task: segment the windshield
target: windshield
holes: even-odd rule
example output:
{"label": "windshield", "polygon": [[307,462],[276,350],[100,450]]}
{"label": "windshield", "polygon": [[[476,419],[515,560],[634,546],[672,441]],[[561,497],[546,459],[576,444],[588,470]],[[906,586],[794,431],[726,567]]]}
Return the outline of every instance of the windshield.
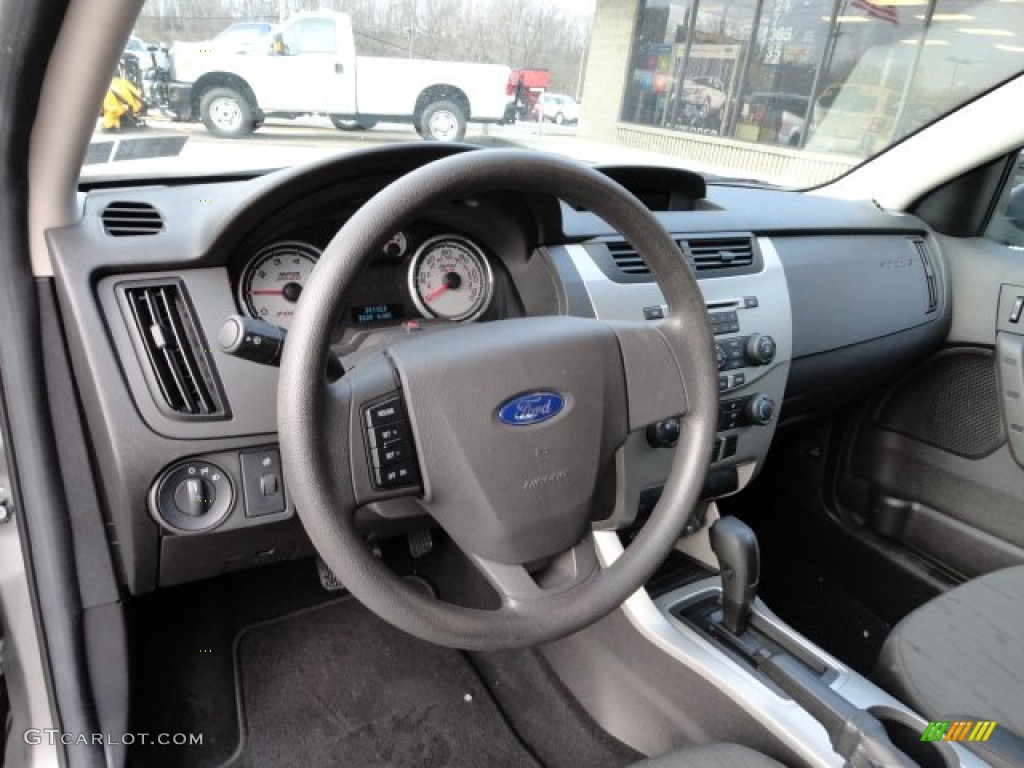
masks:
{"label": "windshield", "polygon": [[668,163],[717,177],[758,180],[801,189],[829,181],[1024,69],[1024,0],[635,0],[338,0],[314,4],[299,0],[193,0],[187,3],[147,0],[106,94],[82,177],[262,171],[379,144],[407,141],[455,141],[543,150],[594,162]]}

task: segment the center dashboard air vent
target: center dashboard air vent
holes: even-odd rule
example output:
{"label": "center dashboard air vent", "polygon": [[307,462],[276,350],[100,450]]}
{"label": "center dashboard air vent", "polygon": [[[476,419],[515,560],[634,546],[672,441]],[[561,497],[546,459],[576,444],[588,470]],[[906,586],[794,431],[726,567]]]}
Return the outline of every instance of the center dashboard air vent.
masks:
{"label": "center dashboard air vent", "polygon": [[181,418],[196,419],[221,419],[229,417],[224,397],[183,283],[176,279],[158,282],[130,283],[119,286],[122,304],[134,334],[134,342],[143,364],[148,363],[151,383],[155,395],[159,394],[164,410]]}
{"label": "center dashboard air vent", "polygon": [[125,201],[109,203],[103,211],[101,217],[104,229],[107,234],[114,237],[144,236],[155,235],[164,229],[163,219],[159,211],[149,203]]}
{"label": "center dashboard air vent", "polygon": [[[748,235],[693,237],[676,241],[685,260],[697,274],[698,278],[750,273],[758,269],[759,256],[754,238]],[[651,273],[642,256],[629,243],[622,241],[611,241],[599,245],[595,244],[587,248],[604,272],[613,279],[622,282],[634,282],[649,281]]]}

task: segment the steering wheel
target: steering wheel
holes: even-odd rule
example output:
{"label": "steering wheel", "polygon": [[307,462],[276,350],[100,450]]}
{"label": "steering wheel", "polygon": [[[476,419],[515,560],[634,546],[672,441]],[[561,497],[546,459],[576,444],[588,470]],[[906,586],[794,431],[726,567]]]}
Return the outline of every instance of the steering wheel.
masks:
{"label": "steering wheel", "polygon": [[[278,388],[278,426],[285,474],[301,521],[322,558],[353,595],[384,620],[427,641],[474,651],[521,647],[553,640],[592,624],[619,606],[651,576],[673,547],[698,499],[709,462],[717,416],[717,372],[704,299],[676,244],[651,213],[615,181],[574,161],[522,150],[482,150],[434,161],[398,179],[362,206],[330,242],[302,293],[284,351]],[[411,332],[379,353],[369,354],[333,383],[325,375],[332,333],[358,274],[393,235],[437,205],[498,191],[551,194],[596,213],[641,252],[663,291],[668,309],[662,322],[614,322],[566,316],[534,317],[467,325],[437,332]],[[357,510],[370,504],[380,515],[398,514],[412,502],[424,509],[496,589],[501,604],[492,610],[463,607],[431,597],[390,571],[370,550],[354,523]],[[629,434],[669,417],[681,417],[681,433],[662,497],[637,537],[613,563],[599,563],[591,522],[609,515],[616,503],[616,456]],[[406,460],[390,465],[388,436],[406,439],[398,444]]]}

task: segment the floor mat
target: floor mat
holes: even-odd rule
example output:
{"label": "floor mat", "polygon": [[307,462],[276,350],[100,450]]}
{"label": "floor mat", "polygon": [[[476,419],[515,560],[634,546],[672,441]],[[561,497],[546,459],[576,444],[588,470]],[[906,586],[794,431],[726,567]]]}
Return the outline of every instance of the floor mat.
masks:
{"label": "floor mat", "polygon": [[343,599],[247,629],[239,638],[236,652],[245,732],[242,751],[231,764],[248,768],[338,766],[416,768],[477,766],[539,768],[539,764],[511,730],[472,667],[461,653],[419,641],[384,623],[352,599]]}

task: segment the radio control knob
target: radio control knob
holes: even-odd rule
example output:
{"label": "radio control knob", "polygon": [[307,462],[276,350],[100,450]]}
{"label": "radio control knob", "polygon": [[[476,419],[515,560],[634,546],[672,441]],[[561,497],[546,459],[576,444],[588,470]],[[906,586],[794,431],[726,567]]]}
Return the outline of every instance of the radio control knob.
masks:
{"label": "radio control knob", "polygon": [[766,365],[772,362],[775,357],[777,346],[775,341],[772,336],[766,335],[754,334],[748,338],[745,349],[745,356],[748,363],[752,365]]}
{"label": "radio control knob", "polygon": [[747,402],[744,411],[747,422],[756,425],[766,425],[770,423],[774,417],[775,407],[775,403],[771,398],[764,394],[759,393],[752,396]]}

